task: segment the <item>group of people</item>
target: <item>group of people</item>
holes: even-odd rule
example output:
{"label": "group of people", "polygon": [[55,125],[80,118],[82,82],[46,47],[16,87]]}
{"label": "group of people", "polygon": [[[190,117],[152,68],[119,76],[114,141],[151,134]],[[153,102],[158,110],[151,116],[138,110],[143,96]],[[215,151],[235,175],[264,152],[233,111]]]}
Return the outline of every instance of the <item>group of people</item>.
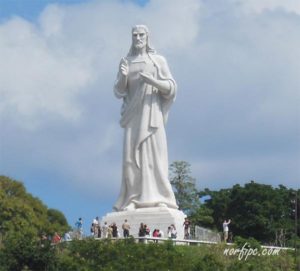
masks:
{"label": "group of people", "polygon": [[[115,222],[109,224],[106,222],[104,222],[103,226],[100,225],[99,217],[96,217],[93,221],[90,228],[91,235],[95,238],[118,238],[122,236]],[[140,237],[164,237],[163,230],[155,228],[151,235],[151,231],[147,224],[141,223],[139,228],[138,235]],[[189,240],[190,236],[190,229],[191,223],[187,217],[183,223],[184,233],[184,238]],[[122,225],[122,233],[124,238],[128,238],[130,234],[130,225],[127,219],[125,219]],[[177,231],[175,225],[171,224],[168,228],[167,233],[167,237],[173,239],[177,238]],[[79,229],[82,229],[82,220],[83,219],[79,218],[80,223],[75,223],[80,225]]]}
{"label": "group of people", "polygon": [[[151,235],[151,231],[149,227],[148,228],[147,224],[141,223],[140,226],[138,234],[139,237],[150,237]],[[163,237],[164,233],[159,229],[154,229],[152,233],[152,237]]]}
{"label": "group of people", "polygon": [[[120,232],[115,222],[108,224],[106,221],[101,228],[99,217],[96,217],[92,222],[90,229],[91,233],[94,238],[120,238],[121,236]],[[49,237],[43,234],[40,241],[49,240],[54,244],[60,243],[62,241],[69,241],[73,239],[81,239],[83,236],[83,221],[80,217],[75,224],[75,232],[66,232],[62,238],[56,231],[53,236]],[[150,229],[147,224],[140,223],[138,234],[139,237],[153,237],[162,238],[164,237],[164,233],[161,229],[155,228],[152,233]],[[224,242],[230,241],[229,230],[230,219],[223,221],[223,238]],[[183,224],[184,232],[184,239],[190,239],[190,230],[191,222],[186,217]],[[122,225],[123,237],[127,239],[130,235],[130,231],[131,227],[127,219],[125,219]],[[177,231],[175,225],[171,224],[168,228],[167,233],[167,237],[170,239],[177,239]],[[139,241],[143,242],[143,238]]]}
{"label": "group of people", "polygon": [[[53,244],[57,244],[63,241],[68,241],[64,235],[63,237],[57,232],[56,232],[52,235],[47,235],[44,233],[42,233],[40,237],[40,241],[41,247],[44,247],[46,243],[50,243],[49,242]],[[68,234],[70,233],[66,233],[65,235]]]}
{"label": "group of people", "polygon": [[[121,235],[117,226],[115,222],[108,224],[106,221],[101,228],[100,222],[98,217],[96,217],[92,222],[90,230],[92,235],[96,238],[117,238],[121,237]],[[124,238],[128,238],[129,236],[130,226],[126,218],[123,224],[122,223],[123,236]]]}
{"label": "group of people", "polygon": [[[121,236],[120,232],[115,222],[114,222],[109,225],[106,221],[101,228],[100,224],[99,219],[97,216],[92,222],[90,230],[92,235],[96,238],[120,238]],[[162,238],[164,237],[164,233],[161,229],[155,228],[152,233],[148,225],[144,223],[140,223],[138,234],[139,237],[157,237]],[[130,225],[127,219],[125,219],[122,225],[122,231],[124,239],[130,237]],[[177,231],[175,225],[171,224],[168,228],[167,233],[167,237],[171,239],[177,239]],[[185,232],[185,238],[188,238],[190,234],[190,222],[186,217],[184,224],[183,224]]]}

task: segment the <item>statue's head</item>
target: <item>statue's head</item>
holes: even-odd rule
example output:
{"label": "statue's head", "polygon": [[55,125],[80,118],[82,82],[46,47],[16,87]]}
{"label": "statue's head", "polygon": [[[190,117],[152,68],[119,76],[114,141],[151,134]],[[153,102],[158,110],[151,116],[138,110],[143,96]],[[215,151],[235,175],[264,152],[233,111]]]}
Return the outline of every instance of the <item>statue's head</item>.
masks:
{"label": "statue's head", "polygon": [[156,53],[155,52],[155,50],[149,46],[149,31],[146,25],[136,25],[132,27],[132,43],[128,56],[132,56],[136,50],[142,49],[142,48],[146,47],[146,52]]}

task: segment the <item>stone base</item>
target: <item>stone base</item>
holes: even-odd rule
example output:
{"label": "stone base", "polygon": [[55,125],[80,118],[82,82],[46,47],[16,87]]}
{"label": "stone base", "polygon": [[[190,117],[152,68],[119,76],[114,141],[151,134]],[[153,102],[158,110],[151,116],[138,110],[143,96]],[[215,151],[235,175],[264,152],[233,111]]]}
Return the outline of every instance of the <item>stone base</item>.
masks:
{"label": "stone base", "polygon": [[128,211],[112,212],[107,214],[103,217],[101,221],[102,226],[106,221],[109,225],[114,222],[115,222],[119,230],[121,236],[123,236],[122,224],[126,218],[131,227],[130,231],[130,235],[138,238],[138,234],[139,228],[141,223],[147,224],[151,231],[151,236],[154,229],[158,229],[163,231],[165,239],[167,236],[167,230],[170,225],[173,224],[175,225],[177,232],[177,239],[184,239],[184,231],[183,227],[184,219],[186,216],[183,212],[178,210],[165,207],[153,207],[149,208],[140,208],[133,210]]}

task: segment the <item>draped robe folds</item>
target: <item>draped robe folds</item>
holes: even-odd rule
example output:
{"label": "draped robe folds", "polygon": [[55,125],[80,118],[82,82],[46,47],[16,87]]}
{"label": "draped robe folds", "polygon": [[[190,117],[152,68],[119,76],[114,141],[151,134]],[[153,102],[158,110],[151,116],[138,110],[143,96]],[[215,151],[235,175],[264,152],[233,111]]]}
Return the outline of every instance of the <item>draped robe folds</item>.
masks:
{"label": "draped robe folds", "polygon": [[[143,60],[136,60],[131,57],[125,58],[129,68],[127,79],[127,84],[125,89],[119,88],[119,80],[121,80],[121,73],[119,72],[114,88],[114,92],[117,98],[123,98],[123,103],[120,124],[124,128],[123,163],[123,169],[121,189],[119,197],[114,207],[117,211],[125,210],[129,206],[134,206],[137,208],[163,206],[178,209],[175,198],[168,176],[168,163],[167,144],[165,130],[165,125],[170,107],[174,100],[176,95],[176,84],[163,57],[158,55],[149,53]],[[170,92],[166,94],[162,94],[159,90],[152,86],[143,82],[140,77],[139,72],[147,72],[152,74],[156,78],[160,80],[167,80],[170,85]]]}

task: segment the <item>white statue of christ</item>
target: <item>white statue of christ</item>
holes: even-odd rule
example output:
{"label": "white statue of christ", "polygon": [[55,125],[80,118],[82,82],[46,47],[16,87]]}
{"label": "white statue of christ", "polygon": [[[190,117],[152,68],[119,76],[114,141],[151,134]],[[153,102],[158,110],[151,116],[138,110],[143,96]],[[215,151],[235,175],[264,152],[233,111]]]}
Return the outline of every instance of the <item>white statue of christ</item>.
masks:
{"label": "white statue of christ", "polygon": [[173,191],[168,176],[168,157],[165,127],[167,120],[169,110],[176,96],[176,83],[171,74],[165,58],[155,53],[154,49],[149,46],[149,32],[147,27],[143,25],[137,25],[132,28],[132,45],[127,56],[123,58],[120,63],[118,75],[114,88],[114,92],[117,98],[123,98],[123,103],[120,123],[124,130],[123,165],[122,181],[120,195],[114,207],[116,211],[133,210],[137,208],[154,207],[166,207],[178,209]]}

